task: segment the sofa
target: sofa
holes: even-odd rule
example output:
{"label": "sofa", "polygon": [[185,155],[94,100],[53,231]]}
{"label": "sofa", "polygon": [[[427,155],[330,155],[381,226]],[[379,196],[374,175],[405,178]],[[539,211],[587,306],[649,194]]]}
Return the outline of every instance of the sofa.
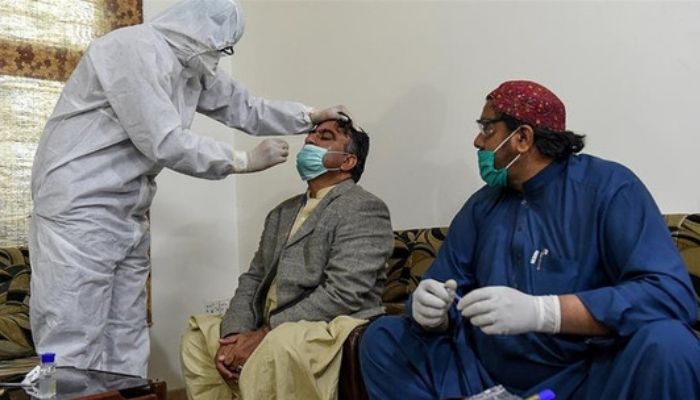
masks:
{"label": "sofa", "polygon": [[[0,247],[0,380],[4,377],[26,373],[39,363],[33,344],[29,316],[30,280],[31,272],[28,247]],[[152,323],[151,312],[151,298],[150,275],[146,283],[147,294],[147,316],[149,327]]]}
{"label": "sofa", "polygon": [[29,255],[26,247],[10,247],[8,248],[0,248],[0,377],[17,374],[24,373],[38,363],[33,346],[29,318],[29,302],[30,278]]}
{"label": "sofa", "polygon": [[[26,372],[37,363],[32,341],[29,320],[29,294],[30,272],[28,250],[22,247],[0,248],[0,377]],[[400,230],[394,232],[394,250],[387,267],[387,280],[383,296],[383,300],[387,314],[401,314],[404,310],[404,304],[409,295],[416,287],[421,275],[429,268],[439,249],[447,233],[447,227]],[[700,214],[669,214],[664,216],[674,241],[687,265],[696,293],[700,293]],[[367,325],[358,326],[350,335],[343,346],[343,357],[339,382],[339,400],[360,400],[368,398],[365,387],[360,374],[358,352],[361,337]],[[696,321],[695,326],[696,331],[700,332],[700,321]]]}
{"label": "sofa", "polygon": [[[447,227],[429,228],[394,231],[394,251],[388,263],[387,280],[383,295],[383,299],[387,314],[401,314],[404,310],[404,304],[410,294],[416,287],[422,274],[429,268],[439,249],[447,233]],[[700,293],[700,213],[696,214],[668,214],[664,216],[673,239],[687,266],[696,294]],[[361,325],[351,332],[344,344],[338,392],[338,400],[360,400],[369,399],[360,373],[358,352],[362,334],[368,325]],[[700,314],[694,325],[695,332],[700,336]]]}

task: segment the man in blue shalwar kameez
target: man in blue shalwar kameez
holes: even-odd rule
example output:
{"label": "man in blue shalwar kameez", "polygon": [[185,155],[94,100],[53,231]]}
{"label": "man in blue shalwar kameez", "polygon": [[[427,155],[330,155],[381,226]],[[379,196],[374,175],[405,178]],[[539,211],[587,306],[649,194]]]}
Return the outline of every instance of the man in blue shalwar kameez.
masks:
{"label": "man in blue shalwar kameez", "polygon": [[642,182],[625,166],[588,155],[576,155],[584,146],[583,137],[565,129],[565,107],[556,95],[537,83],[526,81],[507,81],[488,95],[479,123],[481,130],[473,142],[478,151],[481,176],[488,183],[468,200],[454,219],[437,258],[409,300],[405,317],[382,317],[370,326],[361,341],[361,368],[371,399],[437,399],[472,395],[499,383],[523,397],[550,387],[560,399],[700,399],[700,341],[689,326],[699,315],[688,273],[654,201]]}

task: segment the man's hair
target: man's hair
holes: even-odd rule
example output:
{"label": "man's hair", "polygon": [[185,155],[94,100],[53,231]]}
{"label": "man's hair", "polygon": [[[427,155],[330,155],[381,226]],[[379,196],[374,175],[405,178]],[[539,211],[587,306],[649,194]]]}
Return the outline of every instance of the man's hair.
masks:
{"label": "man's hair", "polygon": [[347,136],[349,140],[346,146],[345,151],[356,156],[357,162],[354,168],[350,172],[354,182],[358,182],[364,171],[366,159],[369,152],[370,140],[368,134],[363,130],[353,124],[352,120],[348,116],[348,121],[340,120],[337,121],[339,129]]}
{"label": "man's hair", "polygon": [[555,132],[533,126],[504,113],[501,117],[506,124],[509,130],[512,131],[523,125],[531,126],[534,132],[534,143],[539,152],[545,156],[555,159],[563,159],[573,154],[580,152],[585,146],[585,135],[577,134],[571,131]]}

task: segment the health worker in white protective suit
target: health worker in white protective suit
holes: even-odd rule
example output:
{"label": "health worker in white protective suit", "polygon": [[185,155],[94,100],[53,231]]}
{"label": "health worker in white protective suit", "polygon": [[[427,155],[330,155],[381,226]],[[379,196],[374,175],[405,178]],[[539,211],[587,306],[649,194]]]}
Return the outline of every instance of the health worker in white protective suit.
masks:
{"label": "health worker in white protective suit", "polygon": [[149,222],[146,215],[156,190],[155,178],[164,167],[195,177],[219,180],[233,173],[258,171],[287,160],[288,144],[280,139],[267,139],[250,151],[235,151],[230,145],[193,133],[190,129],[195,111],[250,134],[293,134],[306,132],[319,121],[344,118],[341,106],[315,111],[299,103],[267,100],[251,96],[247,89],[216,67],[221,56],[233,53],[233,46],[243,34],[244,22],[239,4],[233,0],[189,0],[174,5],[148,23],[116,30],[92,42],[65,87],[40,141],[33,166],[32,189],[34,204],[30,242],[32,271],[30,311],[32,332],[38,352],[56,352],[58,364],[145,376],[150,348],[147,328],[145,283],[149,272]]}

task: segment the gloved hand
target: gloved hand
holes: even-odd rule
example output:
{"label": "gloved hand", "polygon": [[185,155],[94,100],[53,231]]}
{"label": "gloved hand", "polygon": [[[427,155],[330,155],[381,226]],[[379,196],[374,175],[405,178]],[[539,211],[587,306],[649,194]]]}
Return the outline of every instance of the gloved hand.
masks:
{"label": "gloved hand", "polygon": [[461,299],[456,307],[466,319],[467,317],[473,325],[481,328],[484,333],[489,334],[513,335],[529,332],[540,332],[556,334],[560,331],[561,317],[560,305],[558,296],[532,296],[506,286],[491,286],[473,290]]}
{"label": "gloved hand", "polygon": [[439,327],[447,322],[447,314],[452,302],[454,298],[454,292],[457,286],[455,280],[449,280],[443,283],[433,279],[426,279],[421,281],[412,296],[412,315],[415,321],[423,327],[430,329]]}
{"label": "gloved hand", "polygon": [[246,153],[247,158],[247,162],[242,172],[253,172],[263,170],[280,163],[285,162],[289,154],[289,146],[286,141],[279,139],[265,139],[256,147]]}
{"label": "gloved hand", "polygon": [[345,106],[341,105],[337,105],[339,106],[331,107],[319,110],[313,109],[309,112],[309,117],[311,121],[312,125],[316,125],[322,122],[329,120],[340,120],[347,121],[348,119],[349,113]]}

